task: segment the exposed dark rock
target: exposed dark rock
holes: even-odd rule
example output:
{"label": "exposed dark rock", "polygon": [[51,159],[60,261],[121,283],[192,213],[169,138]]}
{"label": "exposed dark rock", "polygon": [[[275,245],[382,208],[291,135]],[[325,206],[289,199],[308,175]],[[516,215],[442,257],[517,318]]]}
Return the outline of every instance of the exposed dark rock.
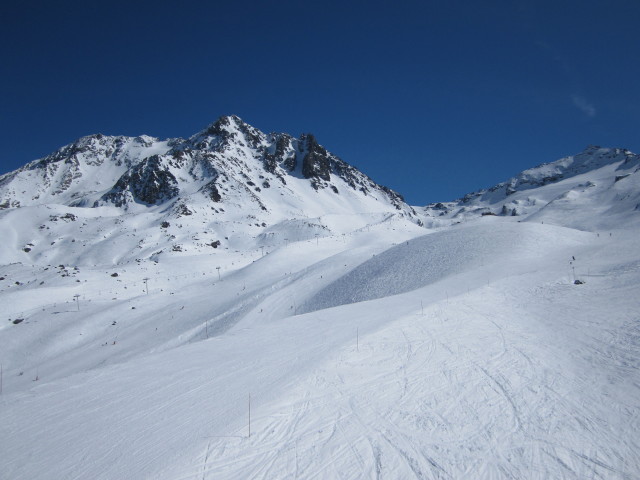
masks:
{"label": "exposed dark rock", "polygon": [[297,158],[294,156],[290,157],[288,157],[283,163],[284,168],[286,168],[289,172],[293,172],[296,168],[297,164]]}
{"label": "exposed dark rock", "polygon": [[614,183],[616,183],[621,180],[629,176],[631,174],[626,174],[624,175],[619,175],[615,176],[615,180]]}
{"label": "exposed dark rock", "polygon": [[166,169],[157,154],[146,159],[122,175],[109,193],[105,194],[102,198],[106,201],[112,202],[117,206],[126,206],[126,193],[129,192],[134,200],[149,205],[155,205],[171,199],[177,196],[179,192],[176,179],[171,172]]}
{"label": "exposed dark rock", "polygon": [[66,214],[59,217],[57,217],[66,221],[76,221],[77,219],[77,218],[74,214],[70,213],[66,213]]}
{"label": "exposed dark rock", "polygon": [[214,180],[205,185],[201,190],[204,193],[214,202],[220,202],[222,198]]}
{"label": "exposed dark rock", "polygon": [[178,204],[175,209],[176,215],[179,219],[182,216],[189,216],[193,214],[193,212],[183,203]]}
{"label": "exposed dark rock", "polygon": [[318,144],[314,136],[310,134],[300,136],[306,147],[306,153],[303,159],[302,166],[302,173],[304,177],[309,179],[314,178],[318,178],[327,181],[331,180],[330,179],[331,164],[328,152]]}

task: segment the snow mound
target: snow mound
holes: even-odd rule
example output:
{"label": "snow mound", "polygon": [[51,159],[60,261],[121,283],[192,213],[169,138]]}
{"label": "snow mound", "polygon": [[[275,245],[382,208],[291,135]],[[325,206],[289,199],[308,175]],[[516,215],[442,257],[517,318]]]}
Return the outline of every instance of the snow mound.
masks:
{"label": "snow mound", "polygon": [[[519,272],[517,264],[527,268],[536,263],[531,261],[563,246],[568,247],[580,245],[585,238],[593,234],[555,226],[526,223],[503,222],[498,219],[484,219],[479,223],[425,235],[395,246],[363,263],[315,294],[302,306],[301,311],[310,312],[342,305],[377,299],[408,292],[440,281],[446,278],[481,268],[500,259],[500,263],[512,265],[515,274]],[[487,228],[488,221],[493,223]]]}

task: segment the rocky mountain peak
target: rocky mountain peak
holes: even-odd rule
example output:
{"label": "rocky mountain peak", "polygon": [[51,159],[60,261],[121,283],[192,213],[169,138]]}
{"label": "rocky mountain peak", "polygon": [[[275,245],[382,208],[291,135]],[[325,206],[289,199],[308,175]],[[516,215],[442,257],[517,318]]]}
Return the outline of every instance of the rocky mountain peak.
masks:
{"label": "rocky mountain peak", "polygon": [[200,133],[207,135],[214,135],[223,136],[226,134],[230,134],[239,129],[242,125],[246,125],[238,116],[234,115],[225,115],[220,117],[214,122],[209,125]]}
{"label": "rocky mountain peak", "polygon": [[248,146],[252,148],[257,148],[265,139],[265,135],[257,129],[247,124],[239,117],[235,115],[222,116],[204,129],[188,139],[187,146],[194,149],[203,150],[214,150],[220,148],[229,147],[232,143],[236,143],[242,146]]}
{"label": "rocky mountain peak", "polygon": [[418,222],[415,211],[404,203],[400,195],[380,185],[321,146],[313,134],[303,134],[298,139],[285,133],[265,134],[234,115],[222,117],[187,139],[160,140],[149,136],[129,137],[112,137],[99,134],[87,136],[22,169],[0,178],[0,204],[5,208],[53,203],[81,208],[116,207],[130,213],[140,213],[154,207],[164,212],[178,212],[180,216],[198,209],[211,212],[218,218],[252,217],[254,224],[262,225],[274,220],[274,215],[304,215],[308,211],[316,215],[341,211],[389,211],[413,218]]}

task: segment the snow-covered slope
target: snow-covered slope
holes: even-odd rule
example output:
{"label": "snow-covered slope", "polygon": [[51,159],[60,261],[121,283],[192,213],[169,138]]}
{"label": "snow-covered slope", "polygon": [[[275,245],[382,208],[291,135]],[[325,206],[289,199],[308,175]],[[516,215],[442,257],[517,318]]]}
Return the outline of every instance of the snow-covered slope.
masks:
{"label": "snow-covered slope", "polygon": [[596,225],[605,229],[618,224],[632,211],[640,211],[640,156],[624,149],[604,148],[593,146],[581,153],[523,171],[518,175],[489,189],[471,193],[453,202],[443,202],[429,205],[420,212],[426,214],[425,223],[431,226],[444,225],[483,215],[519,216],[532,220],[572,226],[583,229],[591,229]]}
{"label": "snow-covered slope", "polygon": [[[329,180],[323,179],[322,161],[307,179],[300,163],[290,171],[276,160],[268,190],[274,197],[253,190],[268,210],[251,220],[254,204],[235,180],[246,167],[250,179],[263,180],[265,158],[225,151],[221,137],[206,130],[188,140],[170,141],[137,163],[125,149],[159,148],[161,143],[147,138],[145,148],[124,140],[121,154],[110,153],[113,183],[97,188],[85,183],[55,194],[43,187],[39,196],[66,200],[41,204],[16,195],[22,206],[5,208],[0,214],[0,301],[4,311],[0,321],[0,479],[218,479],[595,478],[634,479],[640,470],[640,299],[640,266],[637,156],[601,148],[533,169],[506,184],[456,202],[430,206],[421,213],[433,229],[422,228],[405,205],[398,210],[381,189],[364,194],[338,182],[332,162]],[[174,185],[178,192],[142,205],[136,185]],[[198,157],[211,150],[220,202],[211,198],[210,179]],[[249,134],[234,130],[233,148],[255,152]],[[29,173],[24,170],[3,179],[3,187],[19,193],[15,182]],[[517,215],[500,215],[503,205],[514,203]],[[218,161],[224,156],[227,183]],[[272,142],[256,133],[256,144]]]}

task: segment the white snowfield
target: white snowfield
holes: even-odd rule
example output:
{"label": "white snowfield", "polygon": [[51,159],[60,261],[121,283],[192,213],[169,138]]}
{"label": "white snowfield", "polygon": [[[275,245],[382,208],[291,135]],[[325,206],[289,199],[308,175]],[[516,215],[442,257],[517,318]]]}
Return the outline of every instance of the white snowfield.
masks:
{"label": "white snowfield", "polygon": [[[632,208],[616,209],[615,199],[596,187],[591,191],[610,206],[606,220],[591,193],[581,194],[580,201],[562,201],[522,216],[488,216],[429,230],[390,214],[337,215],[279,223],[261,236],[244,235],[238,249],[134,260],[125,256],[116,242],[104,241],[95,256],[57,250],[45,258],[59,259],[65,266],[8,262],[0,268],[0,362],[3,366],[0,399],[0,479],[160,479],[165,480],[262,479],[640,479],[640,213]],[[6,211],[0,218],[3,241],[23,246],[28,230],[41,222],[18,211],[44,215],[37,208]],[[551,184],[527,193],[543,197]],[[67,226],[87,222],[86,231],[96,227],[87,217]],[[136,216],[140,231],[155,231]],[[98,223],[106,233],[107,215]]]}

